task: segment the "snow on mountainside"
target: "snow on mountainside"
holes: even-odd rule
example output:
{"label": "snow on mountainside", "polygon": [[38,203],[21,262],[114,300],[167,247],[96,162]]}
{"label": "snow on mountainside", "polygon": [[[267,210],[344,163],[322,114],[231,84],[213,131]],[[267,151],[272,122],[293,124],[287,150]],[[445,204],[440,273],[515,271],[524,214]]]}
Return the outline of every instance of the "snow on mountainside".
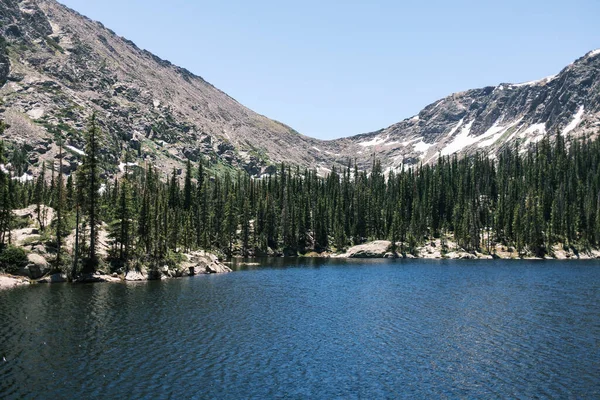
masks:
{"label": "snow on mountainside", "polygon": [[548,133],[577,137],[597,135],[600,129],[600,49],[590,52],[553,76],[530,82],[492,86],[453,94],[426,107],[417,115],[379,131],[335,140],[323,141],[303,136],[284,124],[269,119],[245,107],[201,78],[144,50],[103,26],[52,0],[1,0],[0,10],[0,115],[10,126],[0,138],[16,144],[26,151],[26,165],[18,174],[35,175],[43,160],[54,160],[58,151],[55,138],[60,134],[66,142],[63,172],[69,173],[76,169],[83,155],[83,131],[91,114],[95,113],[104,133],[103,149],[109,176],[123,172],[128,156],[130,167],[152,164],[164,172],[182,168],[187,160],[207,159],[214,165],[240,167],[257,176],[274,170],[273,164],[284,161],[291,164],[315,168],[322,174],[355,160],[361,168],[368,168],[376,156],[387,171],[421,163],[436,162],[438,155],[469,154],[478,151],[493,154],[508,144],[519,142],[522,151]]}
{"label": "snow on mountainside", "polygon": [[[504,146],[518,142],[523,152],[530,145],[537,142],[547,134],[553,135],[560,134],[575,137],[596,137],[600,132],[600,50],[594,50],[572,63],[556,75],[535,81],[517,84],[503,84],[453,94],[426,107],[416,117],[410,118],[379,131],[340,140],[346,148],[342,154],[360,153],[379,157],[387,169],[400,168],[404,165],[434,162],[439,155],[470,154],[478,151],[494,154]],[[368,159],[362,159],[363,165],[368,165]]]}

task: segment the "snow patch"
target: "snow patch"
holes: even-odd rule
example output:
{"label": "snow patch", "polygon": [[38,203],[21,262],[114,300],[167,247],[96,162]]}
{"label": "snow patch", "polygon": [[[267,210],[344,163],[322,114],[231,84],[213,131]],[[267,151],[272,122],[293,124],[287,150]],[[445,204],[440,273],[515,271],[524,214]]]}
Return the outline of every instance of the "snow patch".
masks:
{"label": "snow patch", "polygon": [[312,146],[313,149],[319,152],[322,152],[322,150],[314,146]]}
{"label": "snow patch", "polygon": [[462,128],[460,133],[455,137],[453,141],[444,148],[441,152],[442,155],[449,155],[454,153],[478,141],[480,138],[474,138],[469,136],[472,126],[475,120],[473,120],[466,125]]}
{"label": "snow patch", "polygon": [[419,121],[419,119],[420,119],[418,115],[413,116],[411,119],[410,117],[410,121],[415,122]]}
{"label": "snow patch", "polygon": [[532,134],[537,132],[538,134],[537,136],[541,135],[543,136],[546,132],[545,123],[537,123],[539,124],[534,124],[532,125],[528,128],[520,135],[521,137]]}
{"label": "snow patch", "polygon": [[415,150],[416,151],[422,153],[426,153],[428,150],[432,145],[424,142],[422,138],[421,140],[413,145]]}
{"label": "snow patch", "polygon": [[0,171],[1,171],[6,174],[9,174],[9,170],[6,168],[5,164],[0,164]]}
{"label": "snow patch", "polygon": [[317,175],[322,176],[326,176],[331,173],[331,169],[319,165],[318,167],[317,165]]}
{"label": "snow patch", "polygon": [[[504,117],[500,117],[486,132],[481,135],[475,137],[470,135],[471,128],[474,122],[472,121],[463,127],[460,133],[454,137],[454,140],[450,143],[441,151],[441,155],[444,156],[458,152],[464,148],[477,143],[479,148],[491,146],[498,140],[511,128],[519,123],[522,119],[522,117],[508,125],[500,126],[500,122]],[[462,119],[454,130],[458,129],[462,123]]]}
{"label": "snow patch", "polygon": [[490,146],[498,140],[506,130],[507,128],[499,125],[499,119],[481,136],[481,138],[486,137],[490,137],[489,139],[481,141],[478,145],[479,148],[486,147]]}
{"label": "snow patch", "polygon": [[106,184],[102,183],[98,191],[98,194],[103,195],[106,191]]}
{"label": "snow patch", "polygon": [[382,144],[386,142],[387,138],[386,139],[379,137],[375,137],[375,138],[369,141],[358,143],[361,146],[365,147],[369,147],[376,146]]}
{"label": "snow patch", "polygon": [[76,148],[70,145],[67,145],[64,147],[74,152],[83,156],[85,156],[85,152],[82,150]]}
{"label": "snow patch", "polygon": [[597,50],[594,50],[590,52],[589,52],[587,56],[589,57],[593,57],[599,55],[600,55],[600,49],[595,49]]}
{"label": "snow patch", "polygon": [[388,177],[390,173],[391,172],[397,169],[395,168],[397,167],[389,166],[391,167],[387,167],[383,172],[383,175],[386,177]]}
{"label": "snow patch", "polygon": [[481,138],[485,137],[489,137],[489,139],[480,141],[478,144],[478,147],[481,148],[490,146],[497,142],[507,131],[522,121],[522,117],[517,120],[511,124],[507,126],[499,126],[499,120],[495,122],[493,126],[489,128],[487,132],[480,136]]}
{"label": "snow patch", "polygon": [[120,163],[119,166],[119,170],[123,173],[125,172],[125,168],[128,167],[133,167],[139,165],[135,162],[130,162],[128,163]]}
{"label": "snow patch", "polygon": [[421,140],[423,139],[421,137],[417,137],[417,138],[405,141],[400,143],[401,145],[405,147],[409,145],[414,142]]}
{"label": "snow patch", "polygon": [[25,183],[29,181],[33,181],[33,176],[26,173],[25,173],[20,177],[14,177],[13,180],[16,180],[20,182],[21,183]]}
{"label": "snow patch", "polygon": [[578,127],[581,122],[584,112],[584,105],[580,106],[577,112],[574,116],[572,121],[565,127],[562,133],[562,135],[566,135],[573,130]]}
{"label": "snow patch", "polygon": [[532,81],[514,84],[511,84],[510,87],[515,87],[532,86],[546,84],[555,79],[559,75],[555,74],[538,80],[534,80]]}

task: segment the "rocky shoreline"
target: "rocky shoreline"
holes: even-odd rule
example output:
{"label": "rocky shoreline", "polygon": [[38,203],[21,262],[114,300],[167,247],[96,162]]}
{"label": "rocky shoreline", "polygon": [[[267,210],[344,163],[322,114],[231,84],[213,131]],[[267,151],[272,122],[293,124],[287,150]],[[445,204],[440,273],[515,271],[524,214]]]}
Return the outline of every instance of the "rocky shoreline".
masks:
{"label": "rocky shoreline", "polygon": [[[352,247],[343,253],[311,253],[303,257],[353,259],[380,259],[387,258],[455,260],[487,260],[498,259],[509,260],[514,259],[537,260],[583,260],[600,259],[600,250],[594,249],[584,252],[577,253],[572,249],[566,250],[559,246],[553,246],[552,255],[541,258],[530,254],[520,254],[513,249],[509,247],[499,245],[494,248],[493,254],[486,254],[478,252],[468,252],[459,248],[452,242],[446,242],[442,245],[441,240],[437,239],[417,248],[415,254],[396,252],[391,251],[391,242],[383,240],[370,242]],[[219,261],[218,257],[213,254],[203,251],[186,254],[188,260],[175,268],[171,268],[166,265],[158,269],[148,270],[144,269],[110,274],[100,272],[78,276],[72,283],[121,283],[171,279],[206,274],[218,274],[232,272],[231,268]],[[64,283],[70,281],[65,273],[45,274],[38,277],[0,274],[0,290],[14,288],[33,284],[56,283]],[[38,264],[34,266],[30,265],[22,272],[45,271],[39,259]],[[401,244],[396,244],[399,249]]]}
{"label": "rocky shoreline", "polygon": [[593,249],[583,252],[578,252],[572,248],[566,249],[561,245],[552,246],[551,254],[540,257],[530,253],[520,253],[515,249],[509,246],[497,245],[491,247],[490,252],[484,253],[476,251],[470,252],[461,248],[451,240],[447,239],[443,242],[439,239],[435,239],[417,248],[414,253],[401,252],[402,243],[396,243],[396,252],[392,252],[392,242],[384,240],[375,241],[351,247],[343,253],[327,255],[333,258],[397,258],[420,259],[501,259],[560,260],[565,260],[569,259],[578,260],[600,259],[600,249]]}
{"label": "rocky shoreline", "polygon": [[208,252],[200,251],[186,254],[188,260],[174,269],[166,265],[158,269],[150,269],[132,270],[109,274],[101,271],[90,274],[82,274],[70,280],[66,273],[52,273],[49,269],[47,262],[41,257],[34,265],[30,259],[30,264],[20,270],[20,275],[0,274],[0,290],[7,289],[33,284],[74,283],[122,283],[172,279],[207,274],[219,274],[231,272],[230,268],[219,261],[218,257]]}

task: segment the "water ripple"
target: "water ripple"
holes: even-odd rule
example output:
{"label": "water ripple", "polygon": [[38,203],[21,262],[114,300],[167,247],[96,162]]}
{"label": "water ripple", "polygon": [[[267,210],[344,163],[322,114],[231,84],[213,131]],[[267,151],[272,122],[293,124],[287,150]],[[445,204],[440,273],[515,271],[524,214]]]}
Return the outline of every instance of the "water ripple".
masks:
{"label": "water ripple", "polygon": [[50,285],[0,292],[0,358],[0,398],[318,398],[532,398],[600,398],[600,267],[595,263],[470,262],[295,260],[288,262],[276,260],[270,268],[255,268],[221,276],[201,276],[188,279],[120,285]]}

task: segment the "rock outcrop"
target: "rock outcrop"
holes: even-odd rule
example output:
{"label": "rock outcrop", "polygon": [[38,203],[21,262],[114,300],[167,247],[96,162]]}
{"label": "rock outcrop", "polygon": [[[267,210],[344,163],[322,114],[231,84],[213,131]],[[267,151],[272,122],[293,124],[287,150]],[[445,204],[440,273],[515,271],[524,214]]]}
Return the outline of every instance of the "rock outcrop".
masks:
{"label": "rock outcrop", "polygon": [[29,284],[30,282],[22,277],[18,277],[6,275],[1,275],[0,273],[0,290],[7,289],[9,289]]}
{"label": "rock outcrop", "polygon": [[340,255],[339,257],[344,258],[384,258],[389,251],[391,245],[391,241],[380,240],[382,241],[375,241],[355,246],[348,249],[345,253]]}
{"label": "rock outcrop", "polygon": [[219,261],[218,257],[213,254],[203,251],[196,251],[186,255],[189,261],[182,264],[183,268],[187,268],[195,274],[227,273],[232,271],[229,267],[223,264]]}
{"label": "rock outcrop", "polygon": [[67,275],[63,273],[56,273],[51,275],[50,275],[39,280],[38,279],[38,283],[64,283],[68,281]]}

